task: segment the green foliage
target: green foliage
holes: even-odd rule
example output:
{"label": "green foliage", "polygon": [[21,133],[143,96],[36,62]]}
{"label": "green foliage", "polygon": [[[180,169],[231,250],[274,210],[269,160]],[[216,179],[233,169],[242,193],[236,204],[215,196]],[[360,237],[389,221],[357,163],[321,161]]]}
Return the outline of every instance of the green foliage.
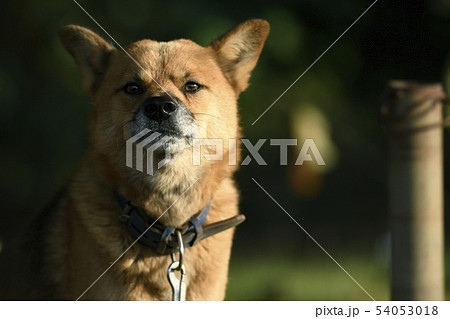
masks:
{"label": "green foliage", "polygon": [[[355,283],[330,259],[325,255],[306,256],[306,258],[294,257],[288,254],[283,255],[267,253],[266,257],[251,257],[247,256],[233,259],[231,264],[229,282],[227,292],[227,300],[356,300],[371,300],[369,296]],[[374,263],[370,256],[346,254],[340,257],[340,262],[343,266],[373,298],[379,301],[389,300],[389,275],[387,269]]]}

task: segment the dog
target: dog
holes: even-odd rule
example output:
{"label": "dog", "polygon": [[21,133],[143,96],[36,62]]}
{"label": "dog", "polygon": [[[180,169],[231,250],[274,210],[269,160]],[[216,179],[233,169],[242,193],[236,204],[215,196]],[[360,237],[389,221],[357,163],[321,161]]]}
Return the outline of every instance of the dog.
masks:
{"label": "dog", "polygon": [[[115,47],[93,32],[83,27],[70,25],[61,29],[60,38],[65,49],[72,55],[81,74],[83,86],[95,104],[90,119],[90,143],[87,151],[71,180],[37,218],[21,243],[2,252],[0,296],[3,300],[166,300],[224,300],[234,227],[244,220],[238,213],[238,192],[232,178],[237,165],[229,165],[229,154],[239,154],[239,145],[227,143],[231,139],[237,140],[241,137],[237,104],[238,95],[247,88],[250,75],[258,60],[269,31],[269,23],[263,20],[255,19],[244,22],[205,47],[185,39],[163,42],[144,40],[133,43],[125,49]],[[223,159],[203,161],[198,165],[194,165],[195,142],[199,139],[223,140]],[[154,152],[141,155],[142,169],[131,168],[126,161],[137,162],[140,139],[143,131],[153,135],[145,143],[145,149],[154,148]],[[212,152],[211,147],[201,146],[199,151]]]}

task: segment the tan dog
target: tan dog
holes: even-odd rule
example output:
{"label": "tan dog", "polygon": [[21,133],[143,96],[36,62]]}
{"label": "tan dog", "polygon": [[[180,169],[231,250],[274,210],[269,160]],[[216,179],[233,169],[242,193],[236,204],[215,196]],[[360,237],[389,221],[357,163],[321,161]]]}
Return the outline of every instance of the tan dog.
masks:
{"label": "tan dog", "polygon": [[[95,107],[91,118],[90,135],[90,148],[69,184],[43,213],[26,236],[27,243],[2,254],[2,266],[9,262],[14,266],[2,270],[0,292],[1,299],[44,299],[93,300],[171,300],[173,293],[167,277],[167,271],[172,262],[171,251],[177,260],[181,234],[185,248],[183,263],[185,268],[186,300],[222,300],[225,294],[228,268],[234,226],[243,219],[234,217],[238,214],[238,193],[231,178],[237,166],[228,164],[228,144],[228,140],[241,137],[238,122],[237,97],[247,86],[251,71],[255,66],[269,31],[268,22],[261,20],[250,20],[240,25],[206,47],[202,47],[188,40],[178,40],[169,42],[141,41],[132,44],[126,50],[129,55],[115,48],[93,32],[79,26],[66,26],[60,33],[63,44],[73,57],[82,75],[84,87],[94,101]],[[159,134],[159,140],[164,142],[159,152],[154,153],[156,163],[169,153],[171,160],[151,176],[126,165],[126,141],[146,129]],[[200,165],[193,165],[193,141],[199,138],[212,138],[225,140],[223,160],[202,161]],[[154,247],[143,242],[144,231],[130,228],[130,210],[134,213],[136,229],[157,222],[149,233],[160,236]],[[128,218],[128,226],[118,217]],[[201,240],[209,231],[212,236]],[[145,146],[156,145],[157,139]],[[224,224],[216,223],[228,219]]]}

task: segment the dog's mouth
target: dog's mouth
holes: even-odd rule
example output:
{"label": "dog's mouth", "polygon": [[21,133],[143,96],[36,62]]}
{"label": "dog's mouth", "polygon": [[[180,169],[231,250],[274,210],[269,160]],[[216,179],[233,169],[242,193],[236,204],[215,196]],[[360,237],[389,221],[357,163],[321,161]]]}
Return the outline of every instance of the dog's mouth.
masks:
{"label": "dog's mouth", "polygon": [[[143,104],[136,113],[129,127],[125,128],[128,132],[126,140],[128,144],[132,143],[140,148],[146,149],[156,153],[164,153],[173,157],[181,153],[192,145],[197,134],[198,128],[193,115],[184,105],[177,105],[176,109],[172,110],[169,114],[165,114],[166,109],[157,109],[161,103],[168,103],[167,100],[156,99],[151,99]],[[161,113],[156,114],[155,108]],[[166,104],[162,105],[166,108]]]}
{"label": "dog's mouth", "polygon": [[166,151],[170,149],[177,149],[181,150],[190,146],[193,145],[193,140],[194,138],[192,134],[187,135],[183,135],[182,132],[177,131],[169,129],[160,129],[152,131],[153,135],[155,133],[156,138],[149,142],[148,147],[157,145]]}
{"label": "dog's mouth", "polygon": [[153,122],[146,122],[134,121],[128,129],[129,131],[127,141],[131,141],[132,144],[139,145],[145,149],[151,148],[158,152],[163,151],[168,153],[173,156],[178,154],[187,148],[193,145],[197,130],[195,123],[186,124],[181,126],[177,123],[163,123],[161,124]]}
{"label": "dog's mouth", "polygon": [[170,128],[161,127],[153,131],[162,135],[160,136],[164,136],[176,138],[186,138],[189,136],[183,135],[183,133],[179,130],[172,129]]}

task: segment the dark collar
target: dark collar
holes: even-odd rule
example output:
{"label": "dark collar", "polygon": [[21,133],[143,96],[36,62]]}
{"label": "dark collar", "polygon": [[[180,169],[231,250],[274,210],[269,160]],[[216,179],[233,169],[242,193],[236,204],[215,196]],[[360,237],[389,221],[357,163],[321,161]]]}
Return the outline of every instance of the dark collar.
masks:
{"label": "dark collar", "polygon": [[178,241],[176,231],[180,231],[182,236],[184,247],[191,247],[203,239],[209,237],[233,227],[237,226],[245,220],[245,216],[241,214],[231,218],[205,226],[203,225],[210,208],[210,203],[198,214],[190,219],[186,224],[179,228],[172,227],[168,227],[156,220],[148,218],[143,218],[139,212],[141,210],[116,191],[114,191],[116,197],[122,209],[122,213],[120,216],[121,221],[126,222],[129,234],[135,239],[139,238],[139,242],[144,245],[154,249],[161,254],[168,254],[180,251]]}

